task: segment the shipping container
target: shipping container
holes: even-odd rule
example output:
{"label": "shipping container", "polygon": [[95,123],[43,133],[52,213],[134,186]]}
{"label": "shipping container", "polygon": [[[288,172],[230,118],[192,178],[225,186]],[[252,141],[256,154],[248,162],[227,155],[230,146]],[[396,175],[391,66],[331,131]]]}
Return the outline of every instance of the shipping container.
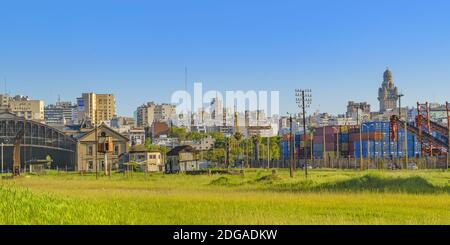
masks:
{"label": "shipping container", "polygon": [[[404,157],[404,129],[400,127],[398,130],[398,141],[391,139],[390,128],[390,122],[366,122],[359,126],[329,126],[316,128],[314,133],[313,142],[314,144],[313,149],[316,157],[322,157],[324,149],[326,152],[333,152],[334,157],[338,148],[337,144],[339,144],[339,151],[341,155],[348,155],[356,157],[359,157],[360,126],[362,129],[361,133],[363,157],[365,157],[369,154],[373,157],[382,157],[386,158],[393,157]],[[420,153],[420,144],[414,135],[408,133],[408,156],[413,157]],[[324,148],[324,137],[325,138],[325,150]],[[303,145],[298,142],[298,146]]]}
{"label": "shipping container", "polygon": [[315,133],[314,134],[318,136],[323,136],[323,134],[328,135],[335,134],[339,132],[339,126],[327,126],[323,127],[319,127],[315,129]]}

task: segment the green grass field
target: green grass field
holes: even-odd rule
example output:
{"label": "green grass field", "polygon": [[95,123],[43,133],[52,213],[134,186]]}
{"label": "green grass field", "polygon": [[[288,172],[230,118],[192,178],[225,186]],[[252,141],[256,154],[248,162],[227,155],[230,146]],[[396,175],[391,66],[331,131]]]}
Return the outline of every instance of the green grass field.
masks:
{"label": "green grass field", "polygon": [[95,175],[81,175],[74,173],[61,173],[51,172],[44,176],[29,175],[12,180],[3,179],[0,185],[0,224],[7,224],[450,224],[450,172],[436,171],[408,171],[362,172],[350,170],[311,170],[307,181],[300,170],[292,180],[287,171],[280,171],[275,175],[265,170],[247,170],[244,177],[237,175],[175,175],[134,173],[132,177],[117,173],[110,177],[102,177],[96,180]]}

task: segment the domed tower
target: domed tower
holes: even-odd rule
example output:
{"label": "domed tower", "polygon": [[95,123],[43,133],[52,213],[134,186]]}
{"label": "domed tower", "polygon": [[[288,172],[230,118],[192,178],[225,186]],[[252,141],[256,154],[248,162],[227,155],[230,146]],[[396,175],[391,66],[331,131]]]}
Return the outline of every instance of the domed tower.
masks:
{"label": "domed tower", "polygon": [[389,110],[396,109],[397,107],[398,96],[398,92],[397,87],[394,86],[392,72],[387,68],[383,75],[383,81],[381,87],[379,88],[378,95],[378,99],[380,103],[380,111],[381,113],[385,112]]}

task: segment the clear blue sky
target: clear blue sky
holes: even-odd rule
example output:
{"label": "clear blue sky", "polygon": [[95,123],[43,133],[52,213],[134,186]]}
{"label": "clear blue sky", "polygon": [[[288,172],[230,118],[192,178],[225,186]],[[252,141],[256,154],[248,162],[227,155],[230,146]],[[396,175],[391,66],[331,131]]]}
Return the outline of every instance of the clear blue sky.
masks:
{"label": "clear blue sky", "polygon": [[91,1],[38,1],[0,1],[0,78],[7,77],[7,89],[13,94],[22,94],[53,103],[59,94],[63,100],[73,100],[83,92],[115,93],[120,115],[131,115],[138,105],[147,101],[169,102],[172,91],[184,88],[184,66],[189,68],[189,81],[203,81],[205,89],[232,90],[246,90],[250,89],[281,90],[282,113],[295,110],[294,88],[311,88],[313,92],[313,109],[335,113],[343,113],[348,100],[371,102],[373,110],[378,110],[377,90],[381,83],[383,70],[388,66],[393,72],[395,83],[405,95],[404,102],[411,106],[417,101],[444,102],[449,99],[450,79],[450,1],[375,0],[253,1],[232,0],[178,1]]}

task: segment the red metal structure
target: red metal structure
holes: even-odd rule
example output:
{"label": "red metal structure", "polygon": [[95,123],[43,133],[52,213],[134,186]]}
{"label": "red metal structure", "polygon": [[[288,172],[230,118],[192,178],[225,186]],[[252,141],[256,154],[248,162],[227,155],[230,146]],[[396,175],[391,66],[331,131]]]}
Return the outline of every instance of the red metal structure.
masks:
{"label": "red metal structure", "polygon": [[[434,122],[430,119],[430,107],[428,102],[424,103],[417,102],[417,115],[415,119],[416,124],[415,126],[408,124],[408,132],[410,132],[417,136],[419,141],[421,145],[421,151],[422,155],[427,155],[432,156],[435,154],[442,154],[447,152],[448,145],[448,138],[444,141],[441,139],[435,138],[432,133],[436,132],[444,136],[448,134],[448,128],[438,123]],[[392,133],[391,138],[396,141],[396,133],[398,129],[395,121],[400,121],[399,117],[391,117],[391,131]],[[448,115],[449,106],[447,102],[447,113]],[[399,124],[403,127],[404,127],[404,124]]]}
{"label": "red metal structure", "polygon": [[[414,126],[413,124],[407,123],[407,128],[408,132],[419,137],[422,147],[422,154],[429,153],[432,148],[435,154],[440,154],[438,155],[446,154],[448,146],[447,142],[442,141],[442,140],[435,137],[426,131],[423,130],[419,127]],[[399,125],[404,128],[405,122],[399,119],[398,115],[392,115],[391,118],[391,132],[394,134],[390,138],[395,140],[396,133],[393,133],[396,129],[397,131],[396,125]]]}

